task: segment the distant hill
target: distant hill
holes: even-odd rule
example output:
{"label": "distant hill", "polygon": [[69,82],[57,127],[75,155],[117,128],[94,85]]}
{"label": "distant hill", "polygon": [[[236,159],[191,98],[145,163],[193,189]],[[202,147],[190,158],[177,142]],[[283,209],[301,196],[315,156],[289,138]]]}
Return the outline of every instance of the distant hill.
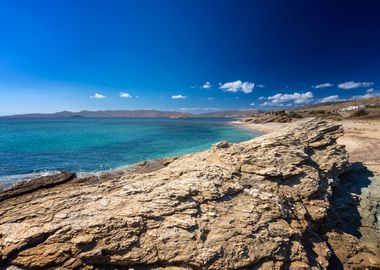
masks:
{"label": "distant hill", "polygon": [[302,107],[298,107],[292,108],[291,109],[296,111],[299,110],[338,110],[349,106],[358,105],[364,105],[368,106],[374,104],[380,105],[380,97],[372,97],[372,98],[353,100],[346,100],[334,102],[319,103],[317,104],[307,105]]}
{"label": "distant hill", "polygon": [[76,112],[64,111],[53,113],[43,113],[21,114],[18,115],[2,116],[8,118],[74,118],[128,118],[137,117],[178,118],[201,117],[247,117],[259,112],[258,110],[252,110],[238,111],[240,110],[228,111],[214,112],[202,114],[192,114],[188,113],[167,111],[153,110],[104,110],[94,111],[82,110],[84,111]]}
{"label": "distant hill", "polygon": [[39,113],[14,115],[6,116],[4,117],[11,118],[71,118],[69,117],[78,118],[84,117],[91,118],[120,118],[143,117],[190,117],[193,115],[186,113],[178,112],[174,112],[154,110],[106,110],[92,111],[82,110],[84,111],[76,112],[65,111],[54,113],[49,113],[45,114]]}

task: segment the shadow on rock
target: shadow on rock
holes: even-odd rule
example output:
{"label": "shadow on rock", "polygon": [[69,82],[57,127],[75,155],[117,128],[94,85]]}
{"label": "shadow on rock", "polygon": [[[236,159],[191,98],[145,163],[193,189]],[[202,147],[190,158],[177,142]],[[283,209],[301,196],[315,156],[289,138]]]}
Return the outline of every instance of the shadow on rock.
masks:
{"label": "shadow on rock", "polygon": [[364,164],[358,162],[353,164],[352,165],[351,170],[345,173],[340,176],[340,185],[334,188],[334,191],[332,199],[332,209],[331,213],[333,217],[332,221],[335,223],[333,227],[341,231],[352,235],[358,238],[362,236],[359,230],[362,224],[362,218],[359,212],[358,208],[360,204],[360,196],[362,193],[362,189],[368,187],[371,182],[370,177],[374,177],[374,174],[368,170]]}
{"label": "shadow on rock", "polygon": [[[365,267],[362,264],[363,261],[371,261],[378,256],[378,247],[374,247],[367,239],[367,231],[363,236],[363,227],[367,226],[368,221],[363,219],[367,219],[368,213],[366,213],[368,207],[362,202],[363,198],[363,191],[371,185],[374,175],[363,163],[358,162],[353,164],[350,170],[340,176],[340,183],[334,189],[333,195],[331,199],[331,207],[327,219],[326,226],[324,229],[328,244],[333,253],[330,259],[330,269],[357,269],[354,267]],[[378,237],[375,233],[372,237]],[[369,267],[369,269],[378,269]],[[376,261],[373,265],[377,265]]]}

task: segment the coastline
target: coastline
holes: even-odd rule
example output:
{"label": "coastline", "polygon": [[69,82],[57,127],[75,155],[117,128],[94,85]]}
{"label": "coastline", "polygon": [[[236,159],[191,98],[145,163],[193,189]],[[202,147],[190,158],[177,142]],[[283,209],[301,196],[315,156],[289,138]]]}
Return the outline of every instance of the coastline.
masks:
{"label": "coastline", "polygon": [[[380,121],[358,120],[343,120],[335,123],[343,125],[344,132],[342,136],[338,139],[338,143],[344,145],[349,153],[349,161],[352,163],[363,162],[370,171],[376,174],[380,174],[380,151],[372,151],[375,149],[380,149]],[[136,170],[143,171],[144,164],[150,168],[162,165],[167,160],[177,159],[179,155],[165,157],[145,160],[136,163],[124,165],[112,169],[90,172],[74,171],[78,178],[97,177],[104,175],[118,174]],[[236,126],[250,130],[259,135],[257,137],[280,130],[292,124],[294,122],[280,123],[275,122],[261,123],[245,123],[242,119],[226,122],[227,124]],[[62,171],[53,170],[21,175],[9,176],[15,178],[21,177],[15,184],[32,181],[43,176],[54,175]],[[12,188],[13,185],[7,184],[4,189]],[[205,151],[206,150],[199,150],[184,155]]]}
{"label": "coastline", "polygon": [[[82,179],[94,177],[103,177],[104,175],[108,177],[130,172],[146,172],[151,171],[154,169],[162,168],[164,164],[179,157],[193,154],[205,151],[209,149],[209,147],[207,148],[193,151],[188,153],[177,155],[171,155],[162,157],[143,160],[135,163],[122,165],[117,167],[104,170],[94,171],[69,171],[74,174],[75,174],[78,179]],[[41,178],[57,175],[69,170],[48,170],[46,171],[41,171],[25,174],[19,174],[0,177],[1,180],[0,185],[0,191],[5,191],[14,188],[23,183],[32,182]],[[262,129],[255,126],[249,126],[241,125],[239,121],[224,122],[223,125],[233,125],[240,129],[245,129],[250,131],[257,136],[241,141],[242,142],[253,139],[275,130],[270,128],[271,125],[264,124],[256,126],[262,126]],[[215,141],[217,144],[219,141]]]}
{"label": "coastline", "polygon": [[[227,264],[234,270],[250,264],[277,266],[288,263],[295,267],[317,264],[324,268],[340,264],[346,268],[380,266],[378,241],[380,228],[376,228],[377,203],[379,199],[373,192],[377,187],[373,177],[364,167],[354,168],[348,171],[348,158],[343,146],[336,144],[336,139],[343,135],[343,129],[336,122],[305,119],[299,122],[282,124],[248,124],[243,127],[270,134],[236,144],[225,142],[216,143],[209,150],[166,159],[144,161],[124,170],[106,172],[81,178],[65,174],[48,185],[34,186],[30,192],[24,190],[8,195],[0,204],[0,214],[4,217],[0,225],[0,252],[6,265],[33,266],[44,269],[57,260],[57,255],[66,258],[57,264],[67,269],[75,269],[79,263],[82,267],[90,266],[119,264],[133,266],[137,257],[140,267],[152,265],[173,267],[180,260],[183,269],[218,269]],[[257,255],[263,258],[285,248],[297,261],[287,261],[287,255],[279,260],[275,259],[256,260]],[[236,245],[245,247],[251,253],[248,258],[239,253],[234,252]],[[41,233],[49,237],[30,247],[28,243]],[[129,242],[134,239],[144,244],[129,249]],[[109,250],[113,257],[96,252],[100,248]],[[214,259],[220,245],[228,250]],[[326,185],[320,185],[327,180],[324,175],[330,175],[334,180]],[[8,248],[2,250],[2,241],[11,241]],[[36,231],[27,228],[37,224],[42,228]],[[231,242],[229,232],[239,236]],[[151,252],[150,246],[159,247],[159,251]],[[69,255],[64,252],[68,246],[72,251]],[[361,204],[357,208],[353,200],[359,200]],[[15,226],[14,219],[21,219],[20,224]],[[305,246],[317,247],[309,252]],[[307,160],[313,160],[317,166],[309,164]],[[331,257],[331,253],[338,257],[338,261]],[[204,258],[212,265],[204,264]],[[360,238],[356,232],[366,236]],[[125,239],[118,235],[129,235]],[[60,241],[68,237],[70,241]],[[124,253],[124,245],[129,252]],[[315,251],[319,256],[313,258]],[[199,258],[197,249],[202,253]],[[297,250],[292,249],[296,244]]]}
{"label": "coastline", "polygon": [[265,134],[273,132],[282,128],[290,124],[291,123],[279,123],[273,122],[261,124],[250,123],[246,123],[240,120],[236,120],[238,121],[231,121],[230,124],[243,127],[257,132],[261,132]]}
{"label": "coastline", "polygon": [[[23,136],[13,136],[13,129],[5,131],[5,142],[0,149],[2,159],[0,163],[0,189],[4,189],[21,182],[33,180],[42,176],[51,175],[61,171],[69,171],[74,172],[79,176],[97,175],[114,171],[124,170],[137,163],[147,160],[159,159],[173,157],[206,150],[214,143],[224,139],[234,142],[244,141],[259,135],[251,133],[251,130],[240,127],[231,127],[228,122],[232,119],[218,118],[174,119],[162,118],[146,118],[142,121],[153,128],[145,128],[141,123],[141,119],[72,119],[62,118],[57,122],[52,120],[38,119],[38,128],[33,128],[36,124],[34,118],[32,122],[24,121],[23,130],[33,130]],[[49,143],[44,143],[40,140],[27,139],[45,137]],[[12,153],[22,153],[16,156]],[[17,127],[16,123],[10,126]],[[90,139],[86,140],[87,135]]]}
{"label": "coastline", "polygon": [[[67,269],[101,269],[97,266],[119,266],[156,269],[175,266],[179,269],[240,269],[253,266],[278,268],[290,265],[294,268],[316,264],[324,268],[328,266],[329,248],[326,242],[313,238],[313,234],[324,236],[325,232],[317,230],[328,215],[329,202],[326,195],[331,193],[330,184],[319,186],[327,181],[327,174],[336,177],[345,172],[349,164],[344,149],[336,144],[336,138],[342,134],[342,128],[335,124],[311,120],[306,120],[273,133],[251,140],[235,144],[221,142],[213,145],[209,150],[179,157],[147,170],[116,175],[111,173],[85,179],[74,178],[68,181],[66,176],[57,184],[17,195],[11,194],[0,202],[0,265],[45,269],[53,265]],[[316,246],[313,251],[307,250],[306,246]]]}

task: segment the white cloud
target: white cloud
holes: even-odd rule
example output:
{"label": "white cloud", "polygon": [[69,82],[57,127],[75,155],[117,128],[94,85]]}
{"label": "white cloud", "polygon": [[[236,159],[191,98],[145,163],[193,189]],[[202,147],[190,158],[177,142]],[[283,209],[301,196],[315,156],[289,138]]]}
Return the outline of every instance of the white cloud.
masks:
{"label": "white cloud", "polygon": [[132,98],[132,96],[128,93],[124,92],[120,92],[119,96],[122,98]]}
{"label": "white cloud", "polygon": [[210,82],[205,82],[202,86],[203,89],[210,89],[211,87],[211,86]]}
{"label": "white cloud", "polygon": [[373,85],[375,83],[371,82],[361,82],[347,81],[349,82],[345,82],[338,85],[339,88],[344,89],[351,89],[358,88],[369,87]]}
{"label": "white cloud", "polygon": [[210,100],[214,100],[214,98],[212,97],[210,97],[206,99]]}
{"label": "white cloud", "polygon": [[378,97],[380,96],[380,92],[372,92],[374,93],[369,93],[362,95],[358,95],[351,97],[351,100],[358,100],[367,99],[371,98]]}
{"label": "white cloud", "polygon": [[267,101],[263,103],[260,103],[261,106],[270,106],[273,105],[271,106],[275,105],[270,102]]}
{"label": "white cloud", "polygon": [[99,93],[95,93],[92,97],[91,95],[90,98],[100,99],[104,99],[107,97],[104,95]]}
{"label": "white cloud", "polygon": [[367,89],[366,92],[366,93],[370,93],[374,92],[374,88],[369,88],[371,89]]}
{"label": "white cloud", "polygon": [[212,86],[212,84],[208,81],[203,84],[199,86],[200,85],[195,85],[189,87],[192,89],[197,89],[195,88],[204,89],[210,89]]}
{"label": "white cloud", "polygon": [[286,102],[293,101],[295,105],[296,104],[304,104],[310,102],[313,98],[313,93],[309,91],[310,92],[302,93],[295,92],[292,94],[285,94],[279,93],[275,95],[268,97],[268,100],[271,100],[271,103],[278,104],[284,103]]}
{"label": "white cloud", "polygon": [[263,96],[261,96],[257,99],[262,100],[266,98]]}
{"label": "white cloud", "polygon": [[331,95],[333,96],[329,96],[321,99],[320,102],[320,103],[331,102],[337,101],[339,100],[339,96],[337,95]]}
{"label": "white cloud", "polygon": [[256,87],[261,88],[265,88],[265,85],[263,84],[257,84]]}
{"label": "white cloud", "polygon": [[246,82],[244,82],[241,87],[242,91],[247,94],[247,93],[251,93],[255,85],[254,83]]}
{"label": "white cloud", "polygon": [[321,83],[323,84],[319,84],[312,87],[318,89],[323,88],[331,87],[334,85],[330,83]]}
{"label": "white cloud", "polygon": [[188,96],[184,96],[180,94],[178,95],[174,95],[170,98],[175,99],[186,99],[187,97]]}
{"label": "white cloud", "polygon": [[251,106],[255,106],[255,103],[250,103]]}
{"label": "white cloud", "polygon": [[246,94],[251,93],[253,89],[255,86],[255,84],[250,82],[243,82],[240,80],[236,80],[238,81],[223,83],[225,84],[220,84],[219,90],[220,89],[227,92],[236,92],[240,91],[246,93]]}

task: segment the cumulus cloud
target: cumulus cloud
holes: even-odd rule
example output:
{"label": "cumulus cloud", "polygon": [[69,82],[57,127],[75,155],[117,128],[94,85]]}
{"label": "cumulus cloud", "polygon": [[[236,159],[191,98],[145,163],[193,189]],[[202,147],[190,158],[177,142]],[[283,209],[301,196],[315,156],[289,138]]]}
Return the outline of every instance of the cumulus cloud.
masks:
{"label": "cumulus cloud", "polygon": [[210,89],[211,87],[211,83],[209,82],[205,82],[202,86],[203,89]]}
{"label": "cumulus cloud", "polygon": [[351,89],[358,88],[369,87],[373,85],[375,83],[371,82],[361,82],[347,81],[349,82],[345,82],[338,85],[339,88],[344,89]]}
{"label": "cumulus cloud", "polygon": [[320,100],[320,103],[331,102],[337,101],[339,100],[339,96],[337,95],[333,95],[331,96],[325,97]]}
{"label": "cumulus cloud", "polygon": [[254,102],[249,104],[252,106],[255,106],[255,103]]}
{"label": "cumulus cloud", "polygon": [[319,84],[312,87],[318,89],[323,88],[331,87],[334,85],[330,83],[321,83],[323,84]]}
{"label": "cumulus cloud", "polygon": [[132,98],[132,96],[128,93],[124,92],[120,92],[119,96],[122,98]]}
{"label": "cumulus cloud", "polygon": [[257,84],[256,87],[260,88],[264,88],[266,86],[263,84]]}
{"label": "cumulus cloud", "polygon": [[292,94],[285,94],[279,93],[275,95],[268,97],[268,100],[275,104],[279,104],[291,101],[295,103],[293,104],[304,104],[310,102],[313,98],[313,93],[309,91],[310,92],[302,93],[295,92]]}
{"label": "cumulus cloud", "polygon": [[251,82],[243,82],[240,80],[236,80],[238,81],[223,83],[225,84],[220,84],[219,90],[220,89],[227,92],[236,92],[240,91],[246,93],[246,94],[251,93],[253,89],[255,86],[255,84]]}
{"label": "cumulus cloud", "polygon": [[241,90],[245,93],[251,93],[255,85],[254,83],[246,82],[244,82],[241,87]]}
{"label": "cumulus cloud", "polygon": [[184,96],[180,94],[178,95],[174,95],[170,98],[175,99],[186,99],[187,97],[188,96]]}
{"label": "cumulus cloud", "polygon": [[93,94],[95,95],[90,96],[90,98],[100,99],[104,99],[107,97],[105,95],[98,93]]}
{"label": "cumulus cloud", "polygon": [[261,96],[257,99],[262,100],[266,98],[263,96]]}
{"label": "cumulus cloud", "polygon": [[374,88],[369,88],[371,89],[367,89],[366,92],[366,93],[370,93],[374,92]]}

